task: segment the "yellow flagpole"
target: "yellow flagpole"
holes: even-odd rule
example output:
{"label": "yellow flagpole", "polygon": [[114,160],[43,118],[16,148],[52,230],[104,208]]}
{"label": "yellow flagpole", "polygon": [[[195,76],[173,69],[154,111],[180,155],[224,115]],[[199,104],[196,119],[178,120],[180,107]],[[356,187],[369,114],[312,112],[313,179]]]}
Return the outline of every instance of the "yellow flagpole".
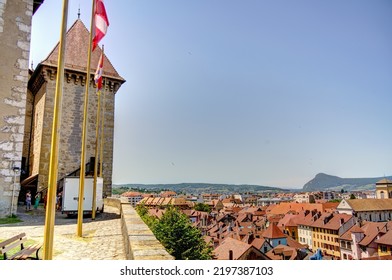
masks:
{"label": "yellow flagpole", "polygon": [[98,150],[99,140],[98,142],[99,136],[99,130],[100,112],[100,108],[101,90],[98,90],[97,94],[98,96],[98,101],[96,127],[96,133],[95,150],[95,154],[94,173],[93,192],[92,199],[92,219],[95,220],[96,212],[96,195],[97,183],[98,163]]}
{"label": "yellow flagpole", "polygon": [[64,56],[66,39],[66,35],[68,11],[68,0],[63,0],[62,21],[60,36],[58,62],[54,107],[52,128],[50,162],[49,168],[47,201],[44,232],[44,244],[43,259],[47,260],[51,260],[53,255],[54,223],[55,224],[57,179],[58,167],[58,153],[61,119],[60,121],[64,76]]}
{"label": "yellow flagpole", "polygon": [[[103,99],[102,114],[101,129],[101,133],[100,150],[100,175],[103,179],[103,157],[104,139],[104,130],[105,112],[105,94],[106,84],[107,83],[103,84],[103,93],[102,91]],[[105,81],[106,83],[106,80]]]}
{"label": "yellow flagpole", "polygon": [[[94,175],[93,189],[92,204],[92,220],[95,220],[96,212],[96,197],[98,169],[98,154],[99,148],[98,150],[99,141],[100,113],[101,92],[100,88],[97,92],[98,98],[97,114],[96,121],[96,129],[95,154]],[[102,59],[104,59],[104,48],[102,45]],[[101,75],[103,74],[102,72]]]}
{"label": "yellow flagpole", "polygon": [[79,189],[78,210],[77,233],[78,237],[82,237],[83,212],[84,192],[85,167],[85,160],[86,138],[87,130],[88,96],[91,76],[90,78],[91,57],[92,49],[92,32],[94,23],[95,1],[96,0],[92,0],[92,11],[90,31],[89,41],[88,58],[87,62],[85,90],[84,109],[84,114],[82,132],[82,140],[81,157],[80,176]]}

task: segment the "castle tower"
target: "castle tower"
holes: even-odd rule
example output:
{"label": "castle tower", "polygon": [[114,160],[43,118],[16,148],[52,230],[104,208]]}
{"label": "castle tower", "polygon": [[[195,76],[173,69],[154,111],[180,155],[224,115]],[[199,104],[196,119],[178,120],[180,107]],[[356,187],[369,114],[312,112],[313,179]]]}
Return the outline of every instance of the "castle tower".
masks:
{"label": "castle tower", "polygon": [[[86,143],[86,163],[95,155],[95,140],[97,105],[98,99],[94,82],[94,74],[102,51],[98,46],[91,55],[91,76],[86,80],[86,69],[88,52],[89,31],[79,18],[66,33],[65,59],[65,71],[62,106],[59,153],[58,180],[80,168],[80,161],[82,137],[83,112],[85,89],[85,82],[89,83],[89,98]],[[24,168],[29,176],[22,183],[22,187],[36,186],[38,191],[45,191],[48,183],[49,163],[56,79],[59,44],[57,44],[47,57],[37,67],[31,75],[28,86],[23,155]],[[103,85],[101,101],[105,98],[104,133],[104,151],[103,160],[104,196],[111,196],[113,152],[114,118],[115,94],[125,81],[118,73],[105,55],[103,73]]]}
{"label": "castle tower", "polygon": [[42,4],[43,0],[28,0],[22,1],[0,0],[0,86],[0,193],[0,217],[16,213],[17,198],[20,190],[19,178],[20,172],[22,153],[25,111],[26,105],[26,96],[28,77],[28,69],[30,49],[30,44],[32,17],[35,12]]}

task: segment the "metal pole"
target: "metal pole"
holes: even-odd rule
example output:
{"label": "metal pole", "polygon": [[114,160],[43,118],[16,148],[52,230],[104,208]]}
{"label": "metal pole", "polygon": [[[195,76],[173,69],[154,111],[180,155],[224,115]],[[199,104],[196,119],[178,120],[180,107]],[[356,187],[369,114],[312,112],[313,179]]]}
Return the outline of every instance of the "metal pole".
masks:
{"label": "metal pole", "polygon": [[16,182],[16,176],[17,172],[19,169],[19,168],[15,166],[13,167],[14,175],[14,182],[12,192],[12,197],[11,204],[10,215],[12,218],[13,213],[14,203],[14,197]]}
{"label": "metal pole", "polygon": [[95,0],[92,0],[92,11],[90,31],[89,42],[88,56],[87,67],[85,92],[84,107],[84,113],[82,133],[82,142],[81,155],[80,178],[79,187],[78,210],[77,233],[78,237],[82,237],[83,212],[84,192],[85,167],[85,156],[86,142],[88,110],[88,98],[90,82],[90,74],[92,46],[92,35],[94,20],[95,4]]}
{"label": "metal pole", "polygon": [[94,174],[93,190],[92,203],[92,219],[95,220],[96,212],[96,197],[98,168],[98,148],[99,140],[98,142],[99,136],[99,130],[100,112],[100,108],[101,90],[98,90],[97,94],[98,96],[98,102],[96,122],[96,134],[95,151],[95,155]]}
{"label": "metal pole", "polygon": [[[103,84],[103,93],[102,91],[103,99],[102,114],[101,129],[101,133],[100,150],[100,175],[103,179],[103,157],[104,139],[104,131],[105,113],[105,94],[106,84],[107,83]],[[106,83],[106,80],[105,81]]]}
{"label": "metal pole", "polygon": [[62,95],[64,76],[64,54],[65,50],[66,34],[68,11],[68,0],[63,0],[63,6],[61,32],[60,38],[57,75],[56,84],[56,88],[54,105],[53,118],[51,141],[51,148],[49,169],[47,202],[45,222],[44,233],[44,245],[43,258],[46,260],[51,260],[53,255],[53,246],[54,228],[56,208],[55,210],[56,202],[57,179],[58,167],[58,153],[60,130],[60,123],[61,109]]}
{"label": "metal pole", "polygon": [[[98,166],[98,160],[99,142],[99,138],[100,118],[100,114],[101,92],[101,88],[98,88],[97,94],[98,96],[97,116],[96,119],[96,130],[95,155],[94,176],[93,188],[92,205],[92,220],[95,220],[96,214],[96,192],[97,188]],[[102,68],[101,71],[101,78],[102,80],[103,69],[104,51],[104,47],[102,44],[102,50],[100,59],[97,67]],[[99,87],[99,85],[96,86]]]}

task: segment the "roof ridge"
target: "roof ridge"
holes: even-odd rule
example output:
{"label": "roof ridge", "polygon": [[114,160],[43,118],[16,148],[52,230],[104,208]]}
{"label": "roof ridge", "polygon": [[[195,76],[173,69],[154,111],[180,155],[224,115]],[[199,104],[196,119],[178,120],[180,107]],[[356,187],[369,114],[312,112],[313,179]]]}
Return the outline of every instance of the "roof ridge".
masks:
{"label": "roof ridge", "polygon": [[[47,56],[46,58],[41,61],[41,63],[42,63],[49,59],[49,58],[59,46],[60,42],[58,41],[54,47]],[[67,31],[65,37],[66,37],[68,33],[72,30],[78,21],[81,21],[81,22],[83,25],[84,26],[83,22],[80,19],[77,19]]]}
{"label": "roof ridge", "polygon": [[[77,19],[67,31],[66,34],[65,48],[64,67],[69,70],[73,70],[85,73],[87,72],[88,51],[90,32],[81,20]],[[126,81],[119,74],[104,51],[103,77],[112,78],[117,80]],[[40,64],[57,67],[57,64],[59,52],[59,41],[49,54]],[[91,53],[90,69],[91,73],[95,73],[103,49],[99,46]]]}

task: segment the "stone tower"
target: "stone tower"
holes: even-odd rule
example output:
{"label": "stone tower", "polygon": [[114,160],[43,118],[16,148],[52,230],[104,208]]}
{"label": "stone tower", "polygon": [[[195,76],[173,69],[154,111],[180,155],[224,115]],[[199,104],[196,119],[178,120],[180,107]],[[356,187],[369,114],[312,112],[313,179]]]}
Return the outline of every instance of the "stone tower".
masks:
{"label": "stone tower", "polygon": [[17,199],[20,189],[19,179],[22,154],[25,110],[26,108],[26,96],[28,77],[28,64],[29,59],[32,16],[44,0],[22,0],[18,1],[10,0],[0,0],[0,86],[0,193],[0,218],[16,212]]}
{"label": "stone tower", "polygon": [[[94,74],[102,51],[98,46],[92,54],[91,63],[91,75],[87,80],[86,72],[89,32],[82,21],[78,19],[70,28],[66,34],[65,57],[65,71],[60,132],[58,180],[80,168],[80,163],[85,84],[89,82],[89,98],[86,141],[86,163],[94,156],[97,106],[98,99],[94,82]],[[57,44],[48,56],[37,67],[31,75],[28,85],[23,152],[23,166],[28,176],[22,183],[22,189],[35,188],[39,191],[45,191],[48,181],[50,149],[51,145],[51,135],[56,79],[59,44]],[[101,97],[102,105],[105,98],[104,133],[104,153],[103,160],[104,196],[111,196],[113,152],[114,117],[115,94],[125,80],[119,75],[106,56],[104,56],[103,81],[103,88]]]}

